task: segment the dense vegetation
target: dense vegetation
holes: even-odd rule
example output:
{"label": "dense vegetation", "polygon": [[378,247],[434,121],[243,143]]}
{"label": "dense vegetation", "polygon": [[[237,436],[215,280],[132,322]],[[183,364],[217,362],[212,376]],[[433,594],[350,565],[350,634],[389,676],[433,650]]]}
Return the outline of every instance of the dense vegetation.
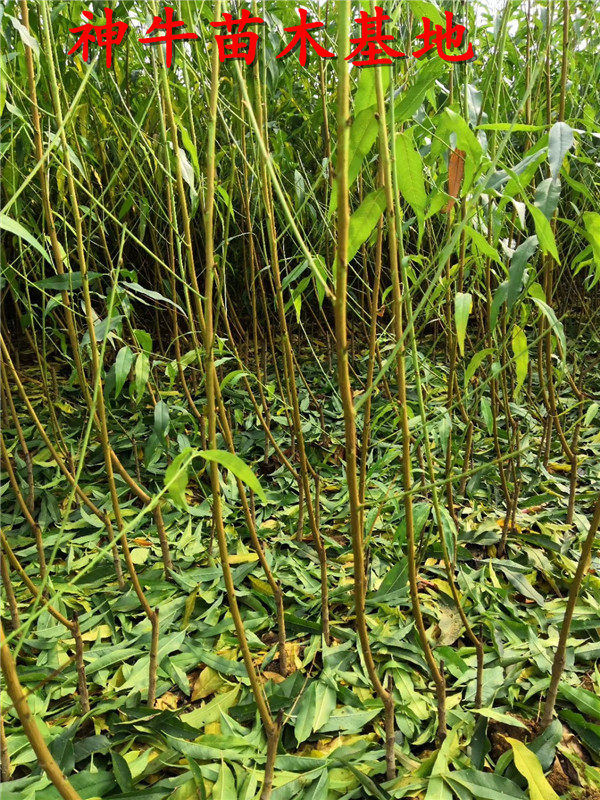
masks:
{"label": "dense vegetation", "polygon": [[[600,798],[600,585],[595,544],[600,518],[600,238],[598,143],[600,10],[594,2],[514,0],[490,9],[485,3],[383,2],[391,46],[407,53],[387,67],[359,68],[346,61],[364,3],[309,1],[309,18],[327,23],[313,34],[338,58],[277,58],[299,20],[295,3],[228,4],[173,0],[174,17],[200,38],[175,44],[173,66],[166,68],[163,48],[138,42],[164,7],[155,2],[21,2],[2,3],[2,535],[2,796],[35,800],[98,798],[270,800]],[[219,61],[211,23],[242,6],[263,18],[256,61]],[[105,52],[91,43],[89,64],[68,53],[87,8],[102,23],[105,5],[131,28],[106,67]],[[447,9],[466,27],[476,58],[451,64],[434,50],[415,59],[424,17],[443,25]]]}

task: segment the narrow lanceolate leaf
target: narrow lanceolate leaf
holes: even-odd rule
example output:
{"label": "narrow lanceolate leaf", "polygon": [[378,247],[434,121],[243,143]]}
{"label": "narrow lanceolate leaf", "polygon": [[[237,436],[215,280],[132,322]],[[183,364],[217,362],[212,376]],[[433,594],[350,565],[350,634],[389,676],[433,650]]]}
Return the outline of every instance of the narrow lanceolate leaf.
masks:
{"label": "narrow lanceolate leaf", "polygon": [[121,754],[115,751],[111,751],[111,757],[114,776],[120,788],[123,792],[127,792],[133,790],[133,781],[129,765]]}
{"label": "narrow lanceolate leaf", "polygon": [[558,178],[548,178],[544,180],[537,186],[535,196],[534,205],[539,208],[547,219],[550,219],[558,205],[561,189],[560,179]]}
{"label": "narrow lanceolate leaf", "polygon": [[527,781],[531,800],[558,800],[558,796],[549,783],[544,774],[540,762],[534,753],[530,751],[524,743],[516,739],[510,737],[506,737],[513,750],[515,766]]}
{"label": "narrow lanceolate leaf", "polygon": [[200,450],[197,454],[208,461],[215,462],[229,470],[238,478],[247,485],[266,503],[266,496],[262,487],[257,477],[246,463],[238,456],[229,452],[221,450]]}
{"label": "narrow lanceolate leaf", "polygon": [[533,301],[540,309],[548,321],[560,345],[560,357],[564,360],[566,353],[566,339],[563,326],[556,316],[554,310],[546,303],[538,297],[532,296]]}
{"label": "narrow lanceolate leaf", "polygon": [[548,153],[548,159],[550,167],[551,177],[556,178],[560,172],[565,155],[573,145],[574,141],[574,137],[572,128],[564,122],[560,121],[554,124],[549,132]]}
{"label": "narrow lanceolate leaf", "polygon": [[234,777],[231,770],[223,760],[222,760],[217,780],[213,787],[211,797],[215,800],[236,800],[237,796]]}
{"label": "narrow lanceolate leaf", "polygon": [[118,397],[128,377],[134,358],[134,356],[131,350],[128,346],[123,346],[118,353],[115,362],[115,397]]}
{"label": "narrow lanceolate leaf", "polygon": [[[385,190],[380,188],[367,195],[357,209],[351,216],[349,226],[347,258],[349,262],[356,254],[361,246],[369,237],[375,228],[385,208]],[[337,258],[334,267],[334,281],[335,279],[335,271],[337,267]]]}
{"label": "narrow lanceolate leaf", "polygon": [[525,267],[528,261],[534,254],[538,246],[538,240],[536,236],[530,236],[520,245],[516,249],[511,259],[509,271],[509,277],[506,297],[507,307],[510,312],[521,290]]}
{"label": "narrow lanceolate leaf", "polygon": [[170,418],[168,406],[163,400],[157,402],[154,411],[154,433],[161,439],[165,437],[169,428]]}
{"label": "narrow lanceolate leaf", "polygon": [[135,361],[134,374],[134,398],[136,402],[139,402],[143,394],[149,378],[150,370],[150,362],[147,353],[139,353]]}
{"label": "narrow lanceolate leaf", "polygon": [[524,332],[518,325],[514,325],[512,336],[512,347],[514,358],[517,380],[515,387],[515,397],[519,394],[520,390],[527,375],[528,365],[528,345],[527,338]]}
{"label": "narrow lanceolate leaf", "polygon": [[492,355],[493,351],[491,348],[487,348],[480,351],[473,356],[470,361],[464,375],[464,386],[466,388],[484,359]]}
{"label": "narrow lanceolate leaf", "polygon": [[425,800],[451,800],[452,796],[452,792],[446,783],[446,778],[451,774],[449,768],[450,759],[456,752],[458,745],[458,739],[456,731],[452,730],[447,736],[439,750],[432,769]]}
{"label": "narrow lanceolate leaf", "polygon": [[461,354],[464,356],[464,345],[469,315],[472,308],[472,295],[469,293],[463,293],[457,292],[455,296],[455,320],[458,346]]}
{"label": "narrow lanceolate leaf", "polygon": [[587,410],[584,420],[584,424],[586,427],[590,425],[592,421],[596,416],[600,408],[600,404],[595,402],[591,403]]}
{"label": "narrow lanceolate leaf", "polygon": [[[121,284],[128,292],[140,299],[138,295],[141,295],[152,300],[166,303],[176,308],[185,316],[186,313],[182,307],[167,297],[160,293],[142,286],[139,283],[123,281]],[[150,305],[157,305],[155,304],[147,304]]]}
{"label": "narrow lanceolate leaf", "polygon": [[481,254],[495,261],[500,264],[502,263],[499,253],[487,240],[480,232],[467,225],[465,228],[465,232],[469,237],[479,252]]}
{"label": "narrow lanceolate leaf", "polygon": [[583,214],[583,218],[586,235],[591,246],[596,267],[596,274],[594,283],[600,279],[600,213],[588,211]]}
{"label": "narrow lanceolate leaf", "polygon": [[590,717],[600,720],[600,697],[593,693],[580,687],[572,687],[564,682],[560,684],[559,691],[560,696],[572,703],[580,712],[585,714]]}
{"label": "narrow lanceolate leaf", "polygon": [[334,688],[323,681],[318,681],[315,696],[315,710],[313,724],[313,730],[318,731],[329,719],[336,706],[336,692]]}
{"label": "narrow lanceolate leaf", "polygon": [[188,482],[188,469],[194,453],[193,448],[187,448],[176,456],[166,470],[164,478],[168,493],[171,499],[179,508],[186,509],[187,505],[185,495]]}
{"label": "narrow lanceolate leaf", "polygon": [[[481,798],[487,800],[509,800],[514,797],[518,800],[525,800],[526,796],[517,784],[512,781],[497,774],[473,769],[464,769],[451,772],[446,780],[455,790],[457,798],[466,797]],[[468,790],[469,794],[465,795],[462,789]]]}
{"label": "narrow lanceolate leaf", "polygon": [[16,235],[26,243],[30,245],[43,256],[48,263],[53,263],[45,249],[35,237],[20,223],[5,214],[0,213],[0,229]]}
{"label": "narrow lanceolate leaf", "polygon": [[495,330],[500,310],[507,299],[508,294],[509,280],[502,282],[497,288],[494,294],[492,301],[490,315],[490,325],[492,333]]}
{"label": "narrow lanceolate leaf", "polygon": [[423,162],[419,152],[415,149],[412,139],[412,135],[408,132],[398,133],[396,140],[396,175],[399,188],[405,200],[411,207],[417,216],[420,227],[423,224],[427,199],[425,188]]}
{"label": "narrow lanceolate leaf", "polygon": [[[81,271],[71,271],[61,275],[50,276],[35,282],[36,287],[43,289],[51,289],[59,291],[66,290],[73,290],[81,288],[83,281],[83,277]],[[100,277],[101,273],[88,271],[86,275],[89,284],[90,283]]]}
{"label": "narrow lanceolate leaf", "polygon": [[528,203],[529,210],[533,218],[536,232],[543,254],[550,253],[558,264],[560,263],[555,237],[551,225],[549,221],[541,210],[535,206]]}
{"label": "narrow lanceolate leaf", "polygon": [[306,740],[312,732],[316,709],[316,690],[317,682],[313,681],[307,688],[298,703],[294,734],[299,745]]}
{"label": "narrow lanceolate leaf", "polygon": [[428,91],[433,85],[440,73],[441,69],[440,62],[436,59],[432,59],[423,65],[423,67],[416,71],[414,82],[407,90],[399,93],[396,102],[395,114],[396,124],[409,119],[416,113],[424,101]]}

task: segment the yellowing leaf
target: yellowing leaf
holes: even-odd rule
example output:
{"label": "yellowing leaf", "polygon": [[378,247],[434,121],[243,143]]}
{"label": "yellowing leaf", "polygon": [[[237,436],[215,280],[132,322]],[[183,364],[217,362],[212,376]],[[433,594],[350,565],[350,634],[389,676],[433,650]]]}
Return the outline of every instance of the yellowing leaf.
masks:
{"label": "yellowing leaf", "polygon": [[518,325],[514,325],[512,336],[512,347],[514,356],[517,379],[515,390],[515,396],[518,395],[520,390],[527,375],[528,363],[528,347],[527,338],[524,332]]}
{"label": "yellowing leaf", "polygon": [[558,796],[552,788],[544,775],[541,764],[535,754],[522,742],[510,737],[505,737],[510,744],[513,750],[515,766],[527,781],[531,800],[558,800]]}
{"label": "yellowing leaf", "polygon": [[234,565],[239,564],[250,563],[254,562],[258,560],[258,555],[255,553],[248,553],[244,554],[236,554],[228,556],[228,560],[229,564]]}
{"label": "yellowing leaf", "polygon": [[455,318],[457,339],[460,352],[464,357],[464,345],[468,320],[472,307],[472,294],[457,292],[455,296]]}
{"label": "yellowing leaf", "polygon": [[285,677],[279,673],[277,673],[270,671],[266,670],[261,673],[264,679],[273,681],[275,683],[280,683],[284,681]]}
{"label": "yellowing leaf", "polygon": [[155,704],[155,708],[162,710],[168,709],[169,710],[176,710],[178,706],[179,698],[175,693],[169,691],[156,700]]}
{"label": "yellowing leaf", "polygon": [[265,594],[272,596],[273,594],[272,588],[268,582],[261,580],[257,578],[252,575],[248,575],[249,579],[252,585],[259,591]]}
{"label": "yellowing leaf", "polygon": [[205,667],[195,681],[192,692],[192,702],[197,701],[217,692],[226,682],[215,670],[210,667]]}
{"label": "yellowing leaf", "polygon": [[571,466],[567,464],[563,464],[554,462],[548,462],[548,469],[551,471],[556,471],[568,473],[571,471]]}

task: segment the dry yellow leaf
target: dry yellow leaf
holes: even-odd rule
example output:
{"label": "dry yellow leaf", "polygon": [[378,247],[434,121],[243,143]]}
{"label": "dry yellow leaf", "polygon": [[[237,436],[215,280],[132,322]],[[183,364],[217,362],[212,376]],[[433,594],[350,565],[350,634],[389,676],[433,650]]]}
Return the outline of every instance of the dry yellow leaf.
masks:
{"label": "dry yellow leaf", "polygon": [[207,666],[199,674],[194,683],[192,691],[192,701],[197,701],[217,692],[226,682],[215,670]]}
{"label": "dry yellow leaf", "polygon": [[221,735],[221,725],[219,721],[214,721],[205,725],[204,729],[205,735]]}
{"label": "dry yellow leaf", "polygon": [[178,708],[179,698],[175,693],[169,691],[156,700],[155,704],[155,708],[162,710],[175,710]]}
{"label": "dry yellow leaf", "polygon": [[228,563],[231,565],[241,564],[254,562],[258,560],[258,555],[255,553],[249,553],[245,554],[236,554],[228,556]]}
{"label": "dry yellow leaf", "polygon": [[284,676],[279,673],[277,673],[266,670],[262,672],[262,676],[267,680],[271,680],[275,683],[280,683],[285,680]]}

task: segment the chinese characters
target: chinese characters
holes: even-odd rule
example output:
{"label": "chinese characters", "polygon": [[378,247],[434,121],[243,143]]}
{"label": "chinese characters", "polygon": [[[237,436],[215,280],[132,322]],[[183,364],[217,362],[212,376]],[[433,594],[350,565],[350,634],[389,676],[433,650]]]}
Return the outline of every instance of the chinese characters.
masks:
{"label": "chinese characters", "polygon": [[[89,43],[94,43],[101,48],[106,48],[106,67],[112,67],[112,50],[114,46],[120,45],[129,27],[129,23],[121,22],[113,22],[113,12],[112,8],[104,7],[105,25],[94,25],[90,22],[93,18],[92,12],[85,10],[81,13],[89,22],[77,28],[69,29],[71,33],[79,33],[80,35],[74,46],[68,52],[68,56],[81,49],[82,59],[87,63],[89,56]],[[158,31],[164,31],[163,35],[151,37],[147,36],[138,39],[139,43],[148,44],[165,43],[166,47],[165,57],[166,67],[172,67],[173,41],[199,39],[198,35],[194,33],[174,33],[175,29],[185,25],[183,21],[173,21],[174,11],[173,7],[165,6],[165,20],[158,16],[153,16],[153,22],[146,32],[148,34]]]}
{"label": "chinese characters", "polygon": [[[383,24],[391,19],[380,6],[375,6],[373,16],[362,9],[354,22],[360,27],[359,36],[349,39],[354,48],[346,58],[357,68],[392,64],[394,59],[407,57],[406,53],[393,47],[394,35],[384,32]],[[244,8],[238,20],[229,13],[223,13],[224,19],[210,22],[211,27],[226,30],[214,35],[220,61],[243,60],[248,66],[255,61],[260,37],[256,31],[248,28],[264,24],[265,20]],[[466,26],[454,23],[453,13],[445,11],[445,25],[437,24],[433,26],[430,18],[422,17],[423,32],[416,36],[424,44],[411,54],[417,59],[434,49],[444,61],[459,62],[471,60],[474,56],[473,46],[469,41],[465,52],[455,52],[462,47],[466,31]],[[105,24],[93,24],[94,15],[85,9],[82,13],[87,22],[69,31],[80,35],[67,54],[72,55],[80,49],[82,59],[88,62],[90,45],[105,49],[106,67],[112,67],[113,49],[121,44],[129,28],[129,23],[113,20],[113,9],[105,7]],[[311,34],[326,26],[321,21],[308,21],[307,9],[298,8],[299,24],[284,28],[285,33],[294,34],[276,59],[284,58],[297,49],[299,62],[304,68],[308,60],[309,48],[322,58],[337,57]],[[175,9],[166,5],[164,21],[160,16],[155,16],[144,37],[137,38],[141,44],[165,44],[165,64],[170,68],[173,61],[173,46],[175,42],[200,39],[198,34],[181,30],[185,26],[185,22],[174,20]],[[160,35],[150,36],[153,32]]]}

